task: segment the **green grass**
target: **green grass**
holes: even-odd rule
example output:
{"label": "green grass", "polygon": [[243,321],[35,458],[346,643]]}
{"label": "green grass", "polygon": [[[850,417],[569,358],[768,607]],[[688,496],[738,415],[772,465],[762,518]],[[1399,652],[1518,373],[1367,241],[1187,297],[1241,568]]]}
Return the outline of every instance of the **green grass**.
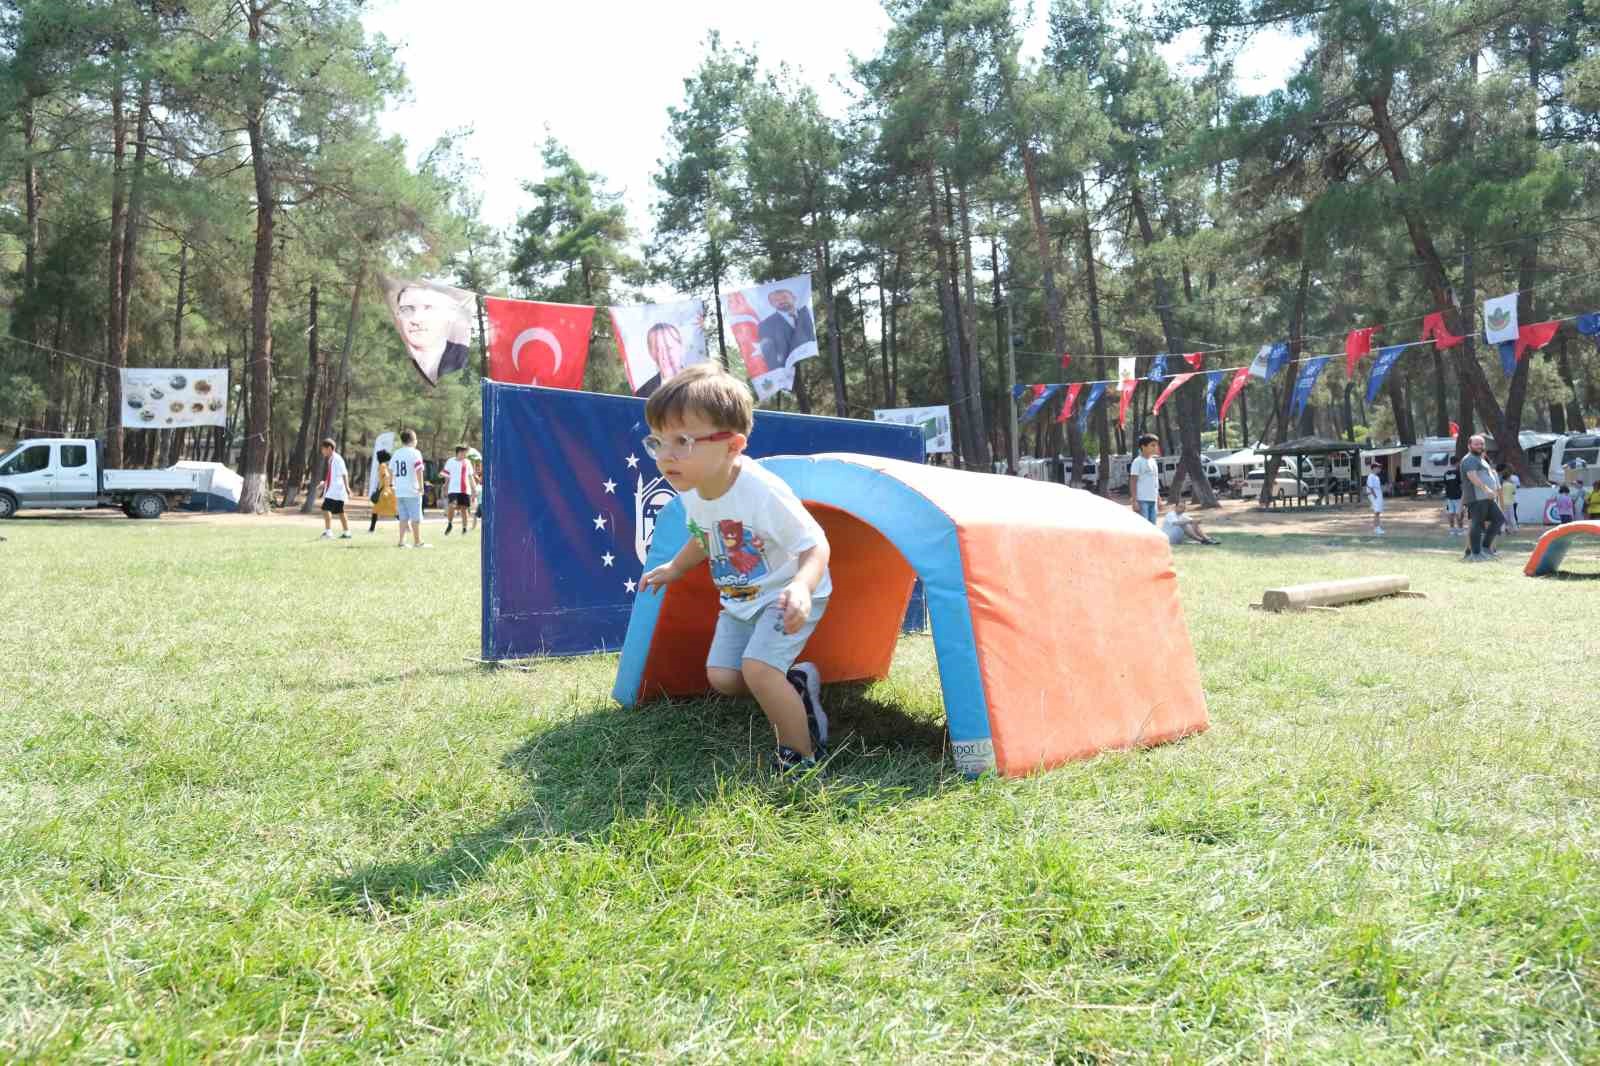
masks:
{"label": "green grass", "polygon": [[[1207,734],[1155,750],[1109,755],[1025,780],[960,781],[943,755],[941,710],[929,641],[908,637],[887,682],[829,694],[843,748],[820,779],[789,787],[760,767],[771,740],[751,705],[711,700],[625,712],[608,701],[615,657],[540,662],[531,673],[477,668],[477,545],[398,554],[384,536],[344,545],[311,541],[305,525],[236,526],[116,520],[8,523],[0,560],[0,1061],[411,1061],[1338,1062],[1600,1061],[1600,729],[1595,722],[1600,581],[1524,579],[1515,564],[1460,566],[1455,543],[1233,536],[1222,549],[1182,549],[1177,564],[1214,724]],[[1430,598],[1381,601],[1332,615],[1268,616],[1244,609],[1266,584],[1398,570]]]}

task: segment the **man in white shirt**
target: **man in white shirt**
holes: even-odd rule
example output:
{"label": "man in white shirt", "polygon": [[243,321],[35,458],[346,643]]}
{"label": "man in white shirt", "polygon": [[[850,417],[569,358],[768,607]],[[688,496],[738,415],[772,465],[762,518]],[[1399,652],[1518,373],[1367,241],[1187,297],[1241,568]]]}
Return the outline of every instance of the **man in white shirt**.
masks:
{"label": "man in white shirt", "polygon": [[1157,523],[1160,476],[1157,456],[1159,452],[1159,440],[1154,434],[1146,433],[1138,437],[1139,455],[1132,462],[1129,471],[1133,509],[1153,525]]}
{"label": "man in white shirt", "polygon": [[1380,521],[1384,510],[1384,499],[1381,479],[1379,475],[1380,465],[1374,464],[1371,468],[1365,483],[1365,490],[1371,507],[1373,523],[1373,534],[1379,536],[1385,535]]}
{"label": "man in white shirt", "polygon": [[318,490],[323,500],[322,505],[324,528],[321,539],[333,538],[331,523],[333,516],[338,516],[342,529],[338,539],[352,539],[345,510],[345,505],[349,497],[348,473],[345,461],[337,452],[335,443],[331,438],[320,441],[320,449],[324,460],[325,476]]}
{"label": "man in white shirt", "polygon": [[447,525],[445,531],[447,537],[452,531],[454,519],[458,511],[461,517],[463,534],[467,531],[477,489],[475,472],[467,457],[468,449],[464,443],[455,448],[454,457],[446,462],[443,469],[447,506]]}
{"label": "man in white shirt", "polygon": [[[425,463],[421,454],[415,447],[416,437],[414,431],[408,429],[401,433],[401,448],[391,456],[389,463],[396,500],[397,517],[400,533],[399,547],[431,548],[421,541],[420,532]],[[413,544],[407,545],[405,538],[408,526],[412,532]]]}

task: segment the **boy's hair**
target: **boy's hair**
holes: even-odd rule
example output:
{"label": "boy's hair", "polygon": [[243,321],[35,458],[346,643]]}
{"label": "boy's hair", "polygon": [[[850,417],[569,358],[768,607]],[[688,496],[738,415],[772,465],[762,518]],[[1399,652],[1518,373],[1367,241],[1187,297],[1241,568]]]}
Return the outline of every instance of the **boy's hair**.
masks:
{"label": "boy's hair", "polygon": [[1563,483],[1558,489],[1558,493],[1563,494],[1570,494],[1569,487]]}
{"label": "boy's hair", "polygon": [[332,450],[336,450],[336,442],[331,438],[324,438],[320,443],[320,447]]}
{"label": "boy's hair", "polygon": [[673,376],[652,393],[647,402],[645,413],[647,423],[655,429],[693,415],[701,416],[719,431],[730,431],[748,435],[753,426],[753,401],[748,387],[714,362],[707,361],[691,365]]}
{"label": "boy's hair", "polygon": [[416,435],[414,431],[409,429],[401,431],[400,439],[403,445],[410,446],[414,445],[416,441]]}
{"label": "boy's hair", "polygon": [[1155,434],[1149,433],[1143,433],[1137,439],[1137,444],[1140,449],[1149,444],[1158,442],[1159,438]]}

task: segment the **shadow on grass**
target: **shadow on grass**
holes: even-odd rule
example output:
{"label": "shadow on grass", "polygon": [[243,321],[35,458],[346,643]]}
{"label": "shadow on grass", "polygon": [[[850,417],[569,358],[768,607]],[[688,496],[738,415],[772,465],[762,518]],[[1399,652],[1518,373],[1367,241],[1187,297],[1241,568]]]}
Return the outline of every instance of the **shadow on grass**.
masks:
{"label": "shadow on grass", "polygon": [[485,827],[465,832],[431,854],[368,866],[330,883],[324,891],[336,909],[367,915],[404,911],[421,899],[446,895],[481,878],[503,852],[527,852],[551,840],[597,841],[627,822],[666,810],[683,815],[744,784],[765,784],[774,806],[804,808],[819,787],[851,793],[850,803],[872,805],[896,803],[941,791],[955,774],[944,757],[945,725],[905,713],[901,707],[874,698],[866,685],[833,685],[825,693],[831,724],[831,756],[817,778],[793,782],[774,777],[765,767],[772,744],[770,728],[753,702],[716,699],[656,703],[642,709],[611,707],[579,713],[537,733],[501,756],[500,769],[521,777],[527,800]]}

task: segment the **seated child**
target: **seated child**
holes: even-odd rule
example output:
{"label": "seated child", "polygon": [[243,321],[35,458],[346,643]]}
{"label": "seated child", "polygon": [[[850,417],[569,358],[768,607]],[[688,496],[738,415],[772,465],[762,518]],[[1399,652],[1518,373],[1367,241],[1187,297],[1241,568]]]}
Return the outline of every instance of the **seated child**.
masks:
{"label": "seated child", "polygon": [[822,529],[784,482],[742,454],[754,423],[750,388],[711,361],[680,370],[649,396],[645,412],[652,434],[644,440],[645,449],[684,502],[690,538],[672,560],[643,574],[639,590],[661,589],[708,560],[713,582],[719,589],[721,608],[707,662],[708,681],[715,690],[729,696],[753,695],[774,728],[778,742],[772,763],[780,773],[803,772],[826,754],[828,724],[820,702],[820,674],[814,663],[794,663],[823,615],[831,589],[828,567],[830,548]]}

